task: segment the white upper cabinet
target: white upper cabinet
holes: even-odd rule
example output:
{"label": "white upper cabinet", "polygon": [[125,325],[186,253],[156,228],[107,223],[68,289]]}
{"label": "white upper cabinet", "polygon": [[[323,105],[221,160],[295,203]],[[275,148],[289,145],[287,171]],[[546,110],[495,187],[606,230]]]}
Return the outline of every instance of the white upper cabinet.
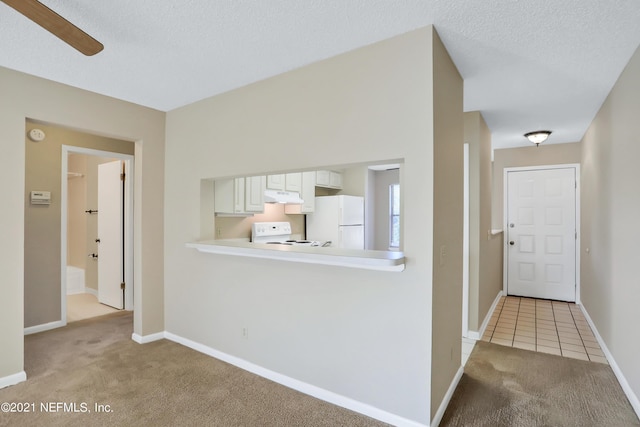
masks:
{"label": "white upper cabinet", "polygon": [[285,174],[277,174],[275,175],[268,175],[267,177],[267,181],[266,185],[267,189],[284,191],[285,189]]}
{"label": "white upper cabinet", "polygon": [[260,213],[264,212],[264,195],[266,187],[266,176],[254,176],[245,178],[245,212]]}
{"label": "white upper cabinet", "polygon": [[316,172],[312,171],[310,172],[304,172],[300,173],[301,181],[301,189],[300,193],[301,197],[304,201],[304,203],[300,205],[285,205],[285,214],[305,214],[314,212],[315,208],[315,196],[316,176]]}
{"label": "white upper cabinet", "polygon": [[302,190],[302,173],[298,172],[299,173],[287,173],[285,177],[285,191],[299,192],[299,194]]}
{"label": "white upper cabinet", "polygon": [[302,175],[301,191],[301,196],[304,202],[301,206],[302,213],[310,213],[314,212],[315,208],[315,196],[316,176],[315,172],[304,172],[300,175]]}
{"label": "white upper cabinet", "polygon": [[245,189],[245,178],[236,178],[234,179],[216,180],[214,184],[214,207],[216,213],[233,214],[240,214],[245,212],[245,208],[244,201],[245,197],[244,193]]}
{"label": "white upper cabinet", "polygon": [[342,189],[342,174],[341,172],[325,170],[316,171],[316,186],[321,187],[336,189]]}

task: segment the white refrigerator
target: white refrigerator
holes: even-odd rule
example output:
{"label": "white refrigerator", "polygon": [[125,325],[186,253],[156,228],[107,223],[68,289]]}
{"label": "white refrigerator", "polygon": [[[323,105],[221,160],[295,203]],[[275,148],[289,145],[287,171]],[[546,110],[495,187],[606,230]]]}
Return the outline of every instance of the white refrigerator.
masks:
{"label": "white refrigerator", "polygon": [[364,249],[364,197],[340,195],[336,196],[315,197],[315,209],[313,213],[307,215],[306,226],[307,240],[312,240],[324,242],[331,241],[331,247],[350,249]]}

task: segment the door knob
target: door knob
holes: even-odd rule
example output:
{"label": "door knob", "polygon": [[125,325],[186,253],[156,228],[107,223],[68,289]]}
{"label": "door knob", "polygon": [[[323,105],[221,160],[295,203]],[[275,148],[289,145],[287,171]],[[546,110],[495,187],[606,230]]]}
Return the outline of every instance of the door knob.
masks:
{"label": "door knob", "polygon": [[509,241],[509,245],[513,245],[512,246],[516,243],[513,241]]}

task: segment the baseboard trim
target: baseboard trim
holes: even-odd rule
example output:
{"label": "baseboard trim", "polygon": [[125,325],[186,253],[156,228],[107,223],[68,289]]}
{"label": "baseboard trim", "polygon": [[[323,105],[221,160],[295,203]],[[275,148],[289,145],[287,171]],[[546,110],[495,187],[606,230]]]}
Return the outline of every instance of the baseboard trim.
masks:
{"label": "baseboard trim", "polygon": [[85,293],[88,293],[93,295],[97,297],[98,297],[98,291],[94,289],[89,287],[85,287],[84,290]]}
{"label": "baseboard trim", "polygon": [[21,372],[11,375],[0,378],[0,389],[7,387],[26,381],[27,377],[25,371],[21,371]]}
{"label": "baseboard trim", "polygon": [[426,425],[388,412],[372,406],[304,382],[270,370],[242,359],[169,332],[165,331],[165,338],[169,340],[185,346],[202,353],[215,358],[262,377],[327,402],[393,425],[400,427],[426,427]]}
{"label": "baseboard trim", "polygon": [[464,370],[462,365],[458,370],[451,383],[442,401],[431,422],[431,427],[438,427],[440,423],[448,405],[458,384],[462,377]]}
{"label": "baseboard trim", "polygon": [[160,340],[165,338],[165,331],[157,333],[143,336],[135,333],[132,334],[132,340],[140,344],[144,344]]}
{"label": "baseboard trim", "polygon": [[598,331],[594,323],[583,305],[579,305],[580,308],[591,328],[607,360],[615,375],[637,416],[640,418],[640,401],[638,397],[634,392],[615,360]]}
{"label": "baseboard trim", "polygon": [[24,329],[24,335],[28,335],[46,331],[57,328],[61,327],[66,326],[66,322],[60,320],[58,321],[50,322],[45,324],[37,325],[25,328]]}
{"label": "baseboard trim", "polygon": [[503,290],[499,291],[490,308],[484,319],[479,331],[475,331],[469,330],[467,338],[472,339],[477,341],[480,340],[485,331],[498,303],[503,295]]}

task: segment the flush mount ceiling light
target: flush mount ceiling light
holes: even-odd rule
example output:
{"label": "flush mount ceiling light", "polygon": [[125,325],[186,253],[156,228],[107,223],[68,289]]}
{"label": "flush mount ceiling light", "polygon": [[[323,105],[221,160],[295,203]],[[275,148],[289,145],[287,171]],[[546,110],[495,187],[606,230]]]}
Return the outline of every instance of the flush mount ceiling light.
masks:
{"label": "flush mount ceiling light", "polygon": [[547,130],[541,130],[537,131],[529,132],[523,135],[531,142],[539,146],[539,144],[545,141],[549,136],[552,132]]}

